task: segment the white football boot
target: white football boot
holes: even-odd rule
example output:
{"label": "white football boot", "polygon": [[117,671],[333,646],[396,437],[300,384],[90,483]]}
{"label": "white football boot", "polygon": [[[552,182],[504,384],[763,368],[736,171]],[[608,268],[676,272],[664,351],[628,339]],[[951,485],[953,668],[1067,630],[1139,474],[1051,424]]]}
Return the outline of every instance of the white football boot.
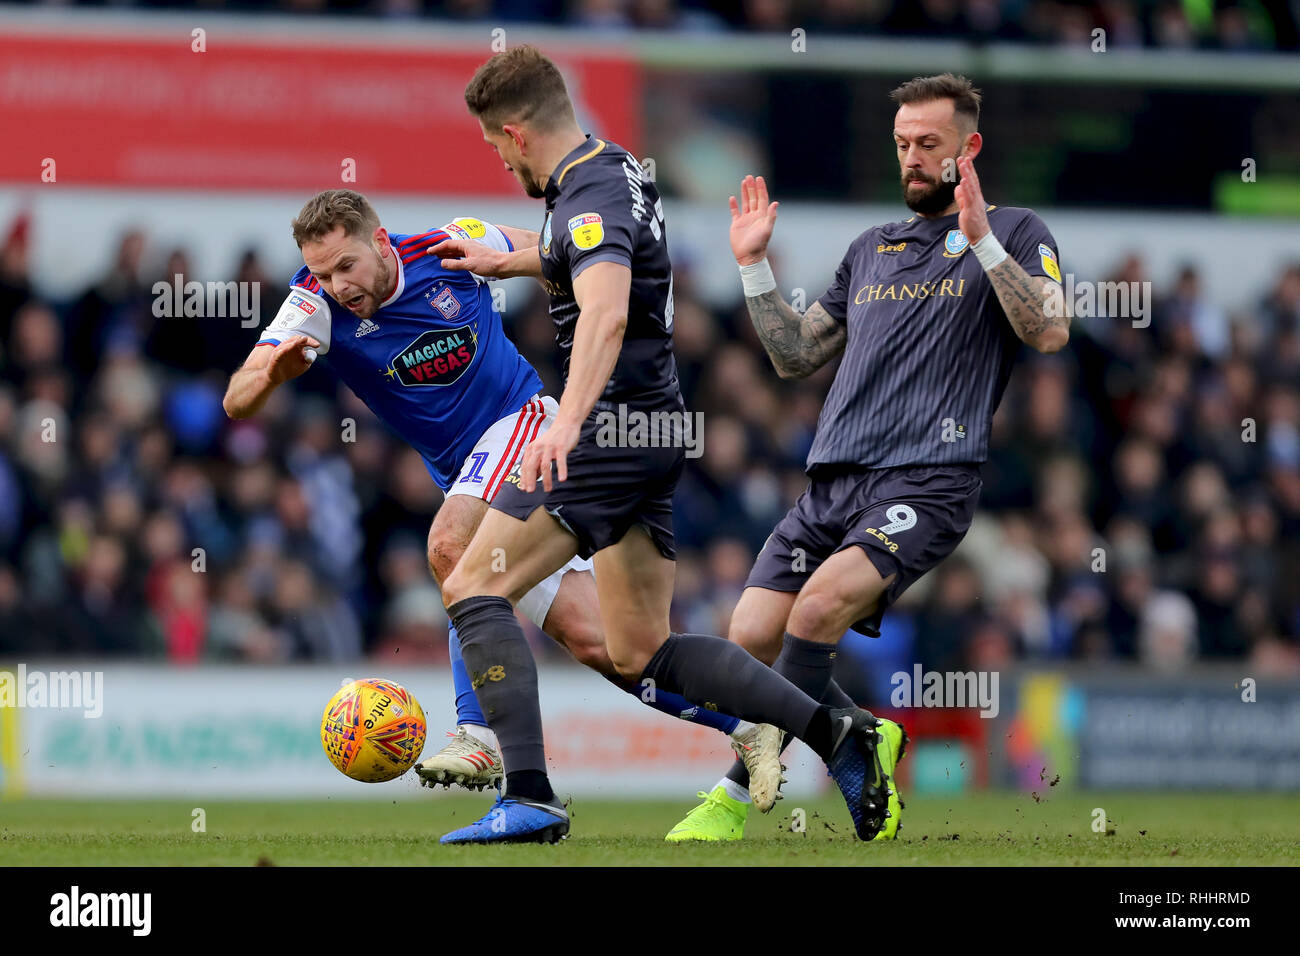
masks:
{"label": "white football boot", "polygon": [[782,798],[779,791],[783,780],[780,759],[782,731],[771,724],[757,724],[731,734],[732,748],[744,764],[749,776],[749,793],[754,806],[763,813],[769,812],[776,801]]}
{"label": "white football boot", "polygon": [[474,736],[462,725],[454,732],[447,732],[446,736],[452,738],[438,753],[423,761],[415,768],[422,785],[432,788],[441,783],[445,789],[454,784],[469,789],[476,790],[499,786],[503,770],[502,760],[497,749]]}

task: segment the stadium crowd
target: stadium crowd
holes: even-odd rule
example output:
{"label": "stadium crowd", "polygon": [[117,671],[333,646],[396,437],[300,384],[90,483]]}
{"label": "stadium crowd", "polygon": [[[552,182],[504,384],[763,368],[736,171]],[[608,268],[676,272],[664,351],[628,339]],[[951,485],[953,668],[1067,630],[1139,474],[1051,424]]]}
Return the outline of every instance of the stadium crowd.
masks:
{"label": "stadium crowd", "polygon": [[[190,0],[113,0],[112,7],[173,8],[251,12],[355,14],[392,18],[426,17],[457,21],[531,22],[599,30],[661,29],[706,31],[787,32],[795,28],[846,34],[966,39],[975,42],[1002,40],[1089,47],[1096,29],[1105,30],[1107,48],[1210,49],[1241,52],[1298,49],[1297,14],[1291,0],[273,0]],[[67,6],[67,0],[35,0],[41,6]],[[103,0],[80,0],[76,5],[99,6]]]}
{"label": "stadium crowd", "polygon": [[[151,288],[156,277],[192,274],[183,249],[156,256],[143,233],[125,234],[107,274],[70,301],[51,301],[28,280],[32,222],[22,214],[0,240],[0,655],[139,655],[176,662],[392,659],[414,663],[446,660],[446,619],[425,562],[425,535],[441,498],[418,455],[402,445],[321,364],[277,393],[255,419],[231,423],[220,408],[226,380],[256,340],[258,329],[234,319],[155,318]],[[1149,328],[1113,318],[1076,323],[1070,348],[1055,356],[1023,355],[996,419],[980,515],[958,553],[911,590],[887,618],[884,638],[861,647],[869,666],[991,667],[1026,659],[1129,661],[1168,671],[1210,658],[1249,661],[1254,673],[1300,673],[1300,265],[1291,266],[1227,315],[1202,295],[1191,263],[1172,287],[1160,289]],[[689,264],[677,264],[675,342],[688,407],[705,420],[704,456],[690,463],[675,506],[680,558],[673,624],[683,631],[723,633],[755,552],[806,483],[802,468],[832,367],[803,382],[780,381],[768,366],[742,306],[711,311],[693,291]],[[506,328],[558,396],[551,325],[541,295],[506,309]],[[283,281],[248,252],[236,266],[237,280],[262,283],[262,325],[278,308]],[[1146,280],[1142,259],[1134,254],[1118,265],[1115,280]],[[532,628],[529,635],[547,660],[565,656]]]}

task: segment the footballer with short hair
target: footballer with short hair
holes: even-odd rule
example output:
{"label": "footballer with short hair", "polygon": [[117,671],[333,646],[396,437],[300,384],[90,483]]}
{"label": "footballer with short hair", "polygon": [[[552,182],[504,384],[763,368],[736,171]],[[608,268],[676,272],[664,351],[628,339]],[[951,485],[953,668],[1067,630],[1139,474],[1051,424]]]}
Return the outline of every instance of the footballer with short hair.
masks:
{"label": "footballer with short hair", "polygon": [[529,444],[518,469],[507,480],[442,589],[484,712],[501,743],[506,785],[496,804],[482,819],[442,837],[443,843],[554,841],[568,833],[569,819],[547,776],[535,663],[511,604],[578,554],[592,559],[608,654],[620,675],[655,694],[668,691],[758,724],[742,753],[759,809],[770,809],[780,786],[779,727],[801,738],[828,763],[861,836],[869,840],[884,824],[887,785],[876,757],[876,719],[864,710],[823,706],[738,646],[719,637],[671,633],[668,615],[676,569],[671,500],[686,459],[683,447],[632,447],[629,440],[606,441],[598,416],[624,407],[648,415],[685,412],[672,347],[672,274],[662,202],[638,160],[620,146],[585,134],[579,126],[558,68],[534,47],[522,46],[497,54],[480,67],[466,89],[466,103],[489,143],[530,196],[546,200],[539,248],[508,255],[456,240],[434,249],[481,275],[534,275],[547,289],[566,381],[553,425]]}
{"label": "footballer with short hair", "polygon": [[[904,202],[915,214],[903,221],[871,227],[851,243],[828,290],[801,316],[782,298],[765,255],[779,210],[762,178],[746,177],[731,204],[730,244],[740,268],[750,319],[780,377],[803,378],[843,355],[825,401],[807,461],[810,485],[772,534],[757,558],[732,617],[729,637],[815,698],[839,706],[850,700],[832,679],[836,644],[849,628],[876,637],[883,613],[911,584],[945,558],[963,538],[975,513],[993,416],[1022,342],[1043,353],[1057,352],[1068,343],[1069,318],[1062,307],[1057,244],[1040,218],[1029,209],[986,204],[973,163],[983,144],[978,125],[981,97],[965,77],[946,74],[912,79],[891,92],[898,106],[893,129]],[[667,836],[669,841],[741,839],[751,799],[744,766],[738,763]],[[907,742],[901,726],[883,720],[881,762],[891,778]],[[901,824],[902,801],[894,785],[886,825],[874,839],[894,839]]]}

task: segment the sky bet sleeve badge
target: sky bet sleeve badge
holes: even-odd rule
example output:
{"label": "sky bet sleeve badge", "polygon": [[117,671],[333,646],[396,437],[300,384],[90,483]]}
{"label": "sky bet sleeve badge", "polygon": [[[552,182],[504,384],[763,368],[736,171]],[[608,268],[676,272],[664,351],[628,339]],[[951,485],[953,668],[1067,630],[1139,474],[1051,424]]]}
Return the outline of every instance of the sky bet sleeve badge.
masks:
{"label": "sky bet sleeve badge", "polygon": [[1057,282],[1061,282],[1061,275],[1056,255],[1050,247],[1045,244],[1040,243],[1038,247],[1042,266],[1045,272]]}
{"label": "sky bet sleeve badge", "polygon": [[576,247],[585,250],[593,248],[601,243],[603,239],[603,221],[600,215],[596,213],[579,214],[569,219],[568,227]]}
{"label": "sky bet sleeve badge", "polygon": [[486,229],[482,221],[469,217],[454,219],[453,224],[463,231],[467,238],[474,240],[482,240],[486,233]]}

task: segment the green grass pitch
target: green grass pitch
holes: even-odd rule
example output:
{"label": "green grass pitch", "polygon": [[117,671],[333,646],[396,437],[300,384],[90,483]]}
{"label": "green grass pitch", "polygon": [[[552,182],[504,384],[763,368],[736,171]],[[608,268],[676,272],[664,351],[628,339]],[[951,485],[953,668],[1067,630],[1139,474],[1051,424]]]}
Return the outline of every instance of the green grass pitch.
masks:
{"label": "green grass pitch", "polygon": [[[1300,818],[1293,795],[1053,793],[1037,801],[1029,794],[999,793],[908,798],[904,830],[897,842],[862,844],[853,838],[846,810],[833,800],[803,801],[806,832],[790,831],[792,800],[781,801],[770,816],[752,815],[743,843],[668,845],[662,836],[693,803],[577,799],[571,806],[573,824],[570,839],[556,846],[440,847],[436,837],[483,814],[491,804],[488,797],[401,789],[393,801],[222,802],[195,800],[106,801],[27,800],[0,801],[0,866],[63,865],[455,865],[1121,865],[1295,865],[1300,859]],[[192,811],[200,806],[206,814],[206,833],[192,831]],[[1094,808],[1105,810],[1108,833],[1093,832]]]}

